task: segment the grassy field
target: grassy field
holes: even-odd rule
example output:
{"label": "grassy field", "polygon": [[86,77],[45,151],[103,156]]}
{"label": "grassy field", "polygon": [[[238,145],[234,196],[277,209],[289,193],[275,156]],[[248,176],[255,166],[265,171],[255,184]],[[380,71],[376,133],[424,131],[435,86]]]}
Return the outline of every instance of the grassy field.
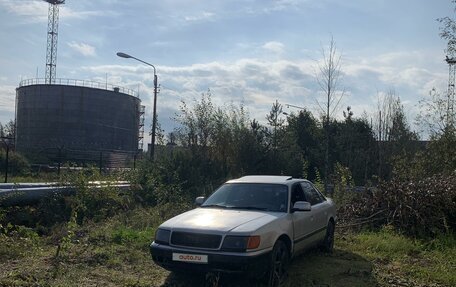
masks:
{"label": "grassy field", "polygon": [[[0,239],[0,286],[202,286],[259,286],[256,282],[237,276],[215,276],[177,275],[168,272],[153,264],[150,258],[148,246],[158,225],[162,220],[162,213],[155,209],[145,209],[140,208],[118,215],[106,221],[79,226],[71,223],[54,227],[49,234],[40,236],[33,230],[16,226],[4,226]],[[456,239],[454,235],[441,237],[427,242],[413,240],[397,234],[388,228],[375,232],[345,232],[341,229],[337,230],[335,250],[330,256],[316,251],[307,253],[293,260],[285,286],[456,286]]]}

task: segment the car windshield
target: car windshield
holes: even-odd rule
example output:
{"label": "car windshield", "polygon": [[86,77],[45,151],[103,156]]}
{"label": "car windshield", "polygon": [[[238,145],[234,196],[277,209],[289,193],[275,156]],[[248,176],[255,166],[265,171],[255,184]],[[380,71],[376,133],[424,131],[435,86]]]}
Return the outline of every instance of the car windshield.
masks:
{"label": "car windshield", "polygon": [[278,184],[248,183],[228,183],[223,185],[212,194],[200,207],[212,207],[236,209],[259,210],[278,212],[287,212],[288,193],[288,189],[286,185]]}

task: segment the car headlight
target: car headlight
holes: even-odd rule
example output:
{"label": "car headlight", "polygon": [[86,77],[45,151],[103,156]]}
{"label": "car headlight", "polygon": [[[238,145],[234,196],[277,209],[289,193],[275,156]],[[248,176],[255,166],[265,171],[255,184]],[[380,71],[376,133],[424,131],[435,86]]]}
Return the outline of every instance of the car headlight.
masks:
{"label": "car headlight", "polygon": [[155,235],[155,240],[154,238],[155,243],[159,244],[163,244],[168,245],[169,243],[170,237],[170,233],[172,233],[168,230],[162,229],[158,228],[160,229],[157,229]]}
{"label": "car headlight", "polygon": [[255,249],[259,247],[261,241],[260,236],[226,236],[223,243],[222,248],[222,250],[226,251],[239,252],[244,252],[249,249]]}

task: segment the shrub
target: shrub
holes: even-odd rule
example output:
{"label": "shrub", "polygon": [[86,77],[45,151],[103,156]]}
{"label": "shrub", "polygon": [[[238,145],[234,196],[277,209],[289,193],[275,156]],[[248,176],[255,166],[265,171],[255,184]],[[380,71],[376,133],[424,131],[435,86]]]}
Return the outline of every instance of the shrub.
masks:
{"label": "shrub", "polygon": [[22,225],[36,229],[41,234],[48,234],[54,225],[74,220],[80,225],[87,221],[101,221],[133,206],[132,191],[122,191],[115,187],[108,184],[106,186],[94,188],[90,182],[102,180],[107,182],[117,180],[117,178],[104,176],[102,178],[96,169],[86,169],[84,170],[65,172],[62,176],[60,185],[74,189],[74,194],[70,195],[56,194],[55,193],[40,200],[37,204],[28,206],[15,206],[0,208],[0,230],[5,225],[9,223],[16,225]]}
{"label": "shrub", "polygon": [[351,201],[353,194],[352,190],[354,186],[353,179],[349,168],[345,167],[339,163],[336,163],[335,168],[335,173],[333,177],[334,189],[332,194],[332,198],[338,206],[342,206]]}
{"label": "shrub", "polygon": [[[26,158],[20,154],[12,151],[10,151],[8,157],[8,170],[11,175],[26,175],[30,170],[30,165]],[[0,150],[0,170],[3,174],[5,171],[6,155],[6,151],[4,150]]]}
{"label": "shrub", "polygon": [[108,217],[111,217],[119,211],[128,208],[131,201],[129,193],[123,194],[117,188],[110,185],[109,182],[117,179],[111,178],[103,178],[107,182],[106,186],[95,188],[89,183],[93,181],[99,181],[101,177],[97,170],[95,168],[82,170],[74,174],[68,174],[63,183],[75,187],[75,195],[65,197],[65,205],[71,209],[71,214],[76,215],[76,223],[81,224],[87,220],[93,220],[98,221]]}
{"label": "shrub", "polygon": [[161,161],[155,161],[153,164],[147,161],[143,161],[140,165],[140,167],[132,176],[132,182],[141,185],[140,189],[135,190],[135,197],[142,203],[146,205],[154,206],[158,205],[164,207],[162,211],[171,214],[178,213],[190,207],[194,199],[194,192],[185,187],[186,185],[184,181],[180,178],[177,164],[172,160],[163,160]]}

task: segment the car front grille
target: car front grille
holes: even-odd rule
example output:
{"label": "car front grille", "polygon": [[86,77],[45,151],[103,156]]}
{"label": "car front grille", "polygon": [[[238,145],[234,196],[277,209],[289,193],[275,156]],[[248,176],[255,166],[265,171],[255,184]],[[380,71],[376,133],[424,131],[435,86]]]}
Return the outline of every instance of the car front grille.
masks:
{"label": "car front grille", "polygon": [[174,231],[176,232],[172,232],[171,239],[171,244],[180,246],[200,248],[211,249],[217,249],[219,248],[222,237],[221,235],[205,234],[194,233],[182,232]]}

